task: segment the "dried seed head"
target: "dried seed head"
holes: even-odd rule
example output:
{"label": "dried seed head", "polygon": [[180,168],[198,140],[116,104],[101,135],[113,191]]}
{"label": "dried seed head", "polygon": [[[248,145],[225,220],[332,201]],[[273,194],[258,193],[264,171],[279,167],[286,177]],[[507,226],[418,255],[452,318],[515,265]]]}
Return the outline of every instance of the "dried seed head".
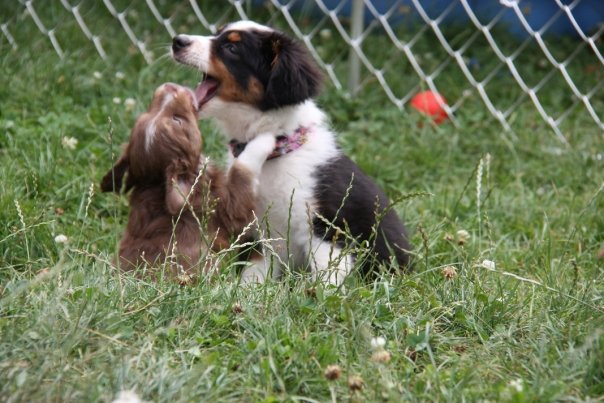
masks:
{"label": "dried seed head", "polygon": [[324,375],[326,379],[331,381],[339,379],[341,375],[342,370],[341,369],[338,365],[328,365],[324,372]]}
{"label": "dried seed head", "polygon": [[417,352],[413,349],[409,349],[406,353],[406,355],[410,360],[415,362],[417,358]]}
{"label": "dried seed head", "polygon": [[48,268],[44,268],[40,270],[37,273],[38,276],[43,276],[49,273],[50,271],[50,269]]}
{"label": "dried seed head", "polygon": [[364,382],[362,378],[357,375],[353,375],[348,378],[348,385],[349,389],[353,392],[361,391],[362,390],[364,386]]}
{"label": "dried seed head", "polygon": [[442,273],[445,278],[449,280],[450,280],[456,277],[457,276],[457,272],[455,267],[451,266],[447,266],[442,269]]}
{"label": "dried seed head", "polygon": [[234,303],[231,308],[231,309],[234,314],[240,314],[244,312],[244,310],[242,306],[238,303]]}
{"label": "dried seed head", "polygon": [[178,282],[181,287],[187,286],[191,284],[193,281],[193,277],[191,276],[187,273],[183,271],[177,277]]}
{"label": "dried seed head", "polygon": [[453,346],[453,350],[458,353],[463,353],[467,350],[467,346],[463,345],[455,345],[457,346]]}
{"label": "dried seed head", "polygon": [[460,245],[464,245],[468,242],[470,238],[470,234],[468,231],[464,230],[460,230],[456,233],[458,244]]}
{"label": "dried seed head", "polygon": [[316,288],[314,287],[310,287],[306,289],[305,290],[305,294],[307,297],[314,298],[316,297]]}
{"label": "dried seed head", "polygon": [[380,351],[376,351],[372,354],[371,359],[374,362],[379,362],[384,363],[389,362],[391,358],[391,354],[387,351],[385,350],[378,350]]}

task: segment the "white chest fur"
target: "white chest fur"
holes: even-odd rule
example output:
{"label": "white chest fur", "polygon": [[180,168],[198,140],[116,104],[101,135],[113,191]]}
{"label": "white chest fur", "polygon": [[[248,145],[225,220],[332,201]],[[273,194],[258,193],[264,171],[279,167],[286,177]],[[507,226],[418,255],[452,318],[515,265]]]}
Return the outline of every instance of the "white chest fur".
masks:
{"label": "white chest fur", "polygon": [[[259,175],[258,203],[255,213],[262,222],[260,238],[274,240],[269,243],[272,251],[264,250],[265,263],[256,262],[244,271],[242,281],[247,282],[263,281],[270,272],[273,277],[280,277],[284,264],[286,270],[298,270],[302,268],[309,268],[315,278],[323,278],[332,283],[339,284],[351,268],[352,257],[348,257],[336,263],[335,268],[326,275],[320,273],[332,266],[330,262],[333,255],[332,245],[314,236],[312,224],[316,212],[315,195],[318,171],[332,159],[338,157],[340,152],[337,147],[335,135],[329,128],[325,116],[311,99],[299,105],[262,113],[246,111],[243,113],[217,117],[218,123],[228,137],[240,141],[247,141],[261,134],[270,133],[276,136],[292,132],[300,126],[309,127],[308,140],[304,145],[293,152],[265,162]],[[273,253],[278,255],[279,262],[270,258]]]}
{"label": "white chest fur", "polygon": [[322,127],[312,127],[307,143],[297,150],[281,157],[268,161],[264,165],[260,176],[259,191],[259,201],[256,213],[260,218],[265,217],[267,221],[264,226],[267,235],[271,238],[280,238],[284,240],[275,244],[277,252],[284,261],[292,261],[297,264],[303,264],[304,250],[308,247],[310,239],[313,235],[311,225],[315,213],[314,202],[314,193],[317,169],[338,154],[333,135],[330,131]]}

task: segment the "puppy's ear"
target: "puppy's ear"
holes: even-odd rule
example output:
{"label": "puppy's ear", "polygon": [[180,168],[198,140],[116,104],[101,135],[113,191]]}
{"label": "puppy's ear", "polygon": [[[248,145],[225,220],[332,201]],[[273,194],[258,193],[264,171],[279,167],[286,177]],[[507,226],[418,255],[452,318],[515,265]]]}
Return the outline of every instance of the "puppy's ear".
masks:
{"label": "puppy's ear", "polygon": [[264,53],[270,68],[270,72],[264,98],[260,106],[262,110],[267,110],[300,103],[318,94],[322,80],[322,73],[304,46],[280,32],[272,32],[265,38],[263,43]]}
{"label": "puppy's ear", "polygon": [[[114,192],[118,193],[122,190],[123,179],[127,172],[129,167],[129,160],[126,152],[123,152],[119,159],[107,174],[103,178],[101,182],[101,192]],[[127,178],[126,187],[124,190],[126,192],[133,186]]]}

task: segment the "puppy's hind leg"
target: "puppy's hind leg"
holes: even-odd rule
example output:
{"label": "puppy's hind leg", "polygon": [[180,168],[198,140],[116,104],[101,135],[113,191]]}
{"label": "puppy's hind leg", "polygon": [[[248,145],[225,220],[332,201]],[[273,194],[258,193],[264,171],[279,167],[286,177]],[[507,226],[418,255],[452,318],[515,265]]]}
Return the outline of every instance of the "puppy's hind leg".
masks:
{"label": "puppy's hind leg", "polygon": [[273,265],[273,271],[270,273],[271,261],[269,257],[267,249],[261,253],[256,250],[253,250],[248,259],[248,266],[243,271],[241,275],[241,284],[259,284],[264,283],[266,279],[270,276],[274,278],[278,278],[280,274],[279,269],[275,266],[279,265]]}
{"label": "puppy's hind leg", "polygon": [[352,255],[346,253],[338,246],[316,238],[313,238],[312,242],[308,249],[308,257],[313,280],[319,281],[337,286],[340,286],[353,269],[354,261]]}
{"label": "puppy's hind leg", "polygon": [[[259,178],[263,165],[266,161],[268,156],[272,153],[275,147],[275,137],[271,134],[266,133],[259,135],[248,143],[244,150],[238,157],[231,168],[233,173],[242,167],[251,174],[251,191],[255,198],[259,183]],[[271,265],[270,253],[263,247],[263,254],[257,251],[253,251],[249,258],[249,265],[243,270],[240,283],[245,284],[264,283],[268,276],[275,277],[275,273],[269,273]]]}

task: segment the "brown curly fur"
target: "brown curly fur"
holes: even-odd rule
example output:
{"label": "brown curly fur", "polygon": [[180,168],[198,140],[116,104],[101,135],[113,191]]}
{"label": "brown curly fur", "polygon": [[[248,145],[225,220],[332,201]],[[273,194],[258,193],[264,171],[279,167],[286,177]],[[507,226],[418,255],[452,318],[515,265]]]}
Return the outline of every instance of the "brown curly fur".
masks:
{"label": "brown curly fur", "polygon": [[194,276],[209,269],[208,261],[204,257],[210,247],[216,250],[228,247],[230,239],[239,234],[252,219],[255,201],[251,171],[236,162],[226,174],[212,164],[204,164],[205,159],[201,153],[202,138],[198,127],[194,97],[190,90],[173,84],[164,84],[156,90],[149,109],[137,121],[122,154],[114,166],[102,179],[101,190],[105,192],[130,192],[130,212],[126,229],[120,242],[118,255],[121,268],[127,270],[148,266],[155,267],[166,261],[173,275]]}

